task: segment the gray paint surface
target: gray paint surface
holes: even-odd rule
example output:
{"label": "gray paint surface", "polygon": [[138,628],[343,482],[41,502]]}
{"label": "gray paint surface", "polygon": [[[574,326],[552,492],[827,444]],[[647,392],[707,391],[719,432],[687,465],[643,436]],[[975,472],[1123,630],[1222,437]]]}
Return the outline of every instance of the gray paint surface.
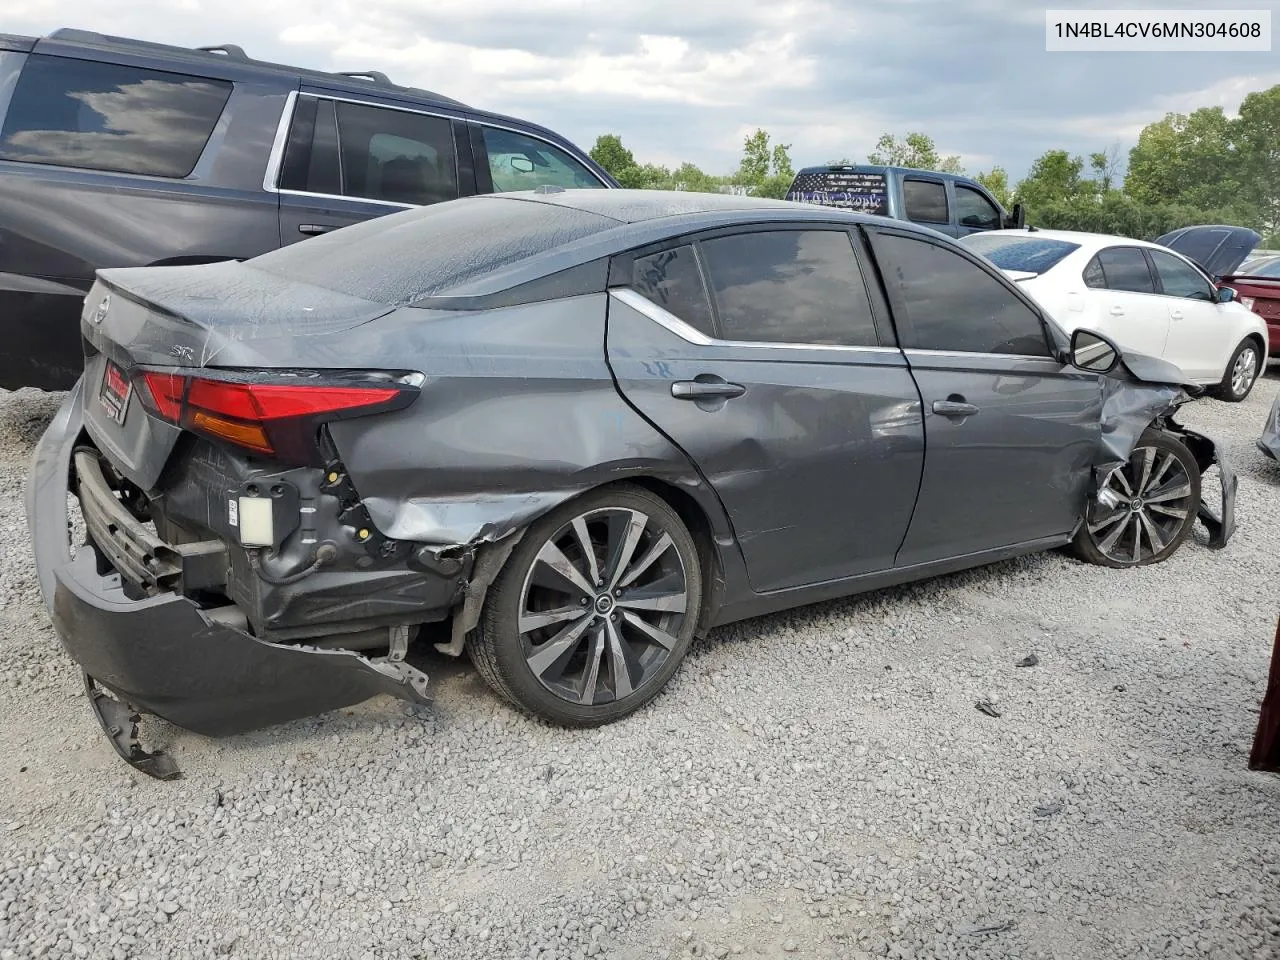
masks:
{"label": "gray paint surface", "polygon": [[[1187,397],[1177,368],[1130,357],[1109,377],[1083,373],[1057,360],[981,354],[959,357],[896,349],[735,344],[682,335],[658,314],[606,289],[606,271],[578,269],[642,244],[734,224],[838,222],[858,231],[869,219],[819,209],[732,198],[583,192],[457,201],[475,210],[499,204],[547,206],[549,243],[529,239],[528,256],[513,260],[494,236],[494,274],[469,267],[450,285],[418,300],[405,277],[386,277],[391,298],[381,301],[362,273],[360,295],[342,290],[341,274],[300,280],[250,264],[108,272],[90,298],[82,328],[93,349],[123,364],[270,372],[351,369],[411,370],[422,376],[417,400],[396,412],[336,421],[325,429],[382,545],[381,576],[425,548],[433,577],[453,577],[471,606],[484,597],[465,588],[467,564],[560,503],[617,480],[642,481],[672,497],[695,526],[706,527],[712,584],[703,626],[940,573],[1069,542],[1099,471],[1125,456],[1148,425],[1179,431],[1170,415]],[[76,390],[40,445],[28,506],[43,590],[51,605],[72,593],[80,599],[60,615],[61,630],[89,632],[98,610],[128,611],[62,558],[54,542],[65,535],[65,456],[83,428],[124,474],[162,501],[168,460],[183,450],[177,431],[133,404],[122,425],[105,418],[92,393]],[[506,290],[554,275],[573,275],[572,296],[515,298],[498,309],[465,309]],[[447,221],[464,230],[467,218],[413,210],[383,221],[405,243]],[[743,387],[739,396],[694,402],[673,395],[674,384],[712,376]],[[558,211],[576,205],[607,224],[565,241]],[[932,402],[957,395],[978,406],[978,414],[952,419],[933,414]],[[1231,533],[1234,484],[1225,464],[1219,543]],[[450,607],[406,607],[398,622],[416,624],[448,615]],[[1181,430],[1205,468],[1220,459],[1211,441]],[[349,540],[349,528],[330,504],[325,535]],[[285,542],[275,560],[304,567],[308,554]],[[362,569],[346,554],[340,581],[349,594]],[[111,291],[109,307],[100,318],[94,305]],[[1051,338],[1060,349],[1066,338],[1050,324]],[[279,715],[258,705],[265,723]],[[431,596],[450,594],[432,580]],[[100,356],[86,376],[101,376]],[[1159,382],[1142,383],[1139,368]]]}

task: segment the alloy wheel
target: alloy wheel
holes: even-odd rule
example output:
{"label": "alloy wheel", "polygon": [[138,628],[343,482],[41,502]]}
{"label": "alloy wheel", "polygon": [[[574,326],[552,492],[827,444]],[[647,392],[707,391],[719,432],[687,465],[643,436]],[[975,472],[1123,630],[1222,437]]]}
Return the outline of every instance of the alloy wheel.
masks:
{"label": "alloy wheel", "polygon": [[539,684],[564,701],[587,706],[618,701],[644,690],[657,676],[678,642],[688,610],[687,571],[669,532],[660,520],[636,509],[604,508],[581,514],[559,528],[541,547],[525,578],[520,597],[518,629],[526,663]]}
{"label": "alloy wheel", "polygon": [[1236,359],[1231,372],[1231,388],[1234,395],[1238,397],[1244,395],[1248,392],[1257,376],[1259,365],[1257,351],[1252,346],[1248,346],[1239,353]]}
{"label": "alloy wheel", "polygon": [[1135,449],[1128,463],[1114,470],[1091,502],[1087,521],[1089,533],[1101,554],[1118,564],[1135,565],[1161,554],[1173,543],[1195,509],[1193,483],[1186,467],[1173,452],[1150,446],[1141,446]]}

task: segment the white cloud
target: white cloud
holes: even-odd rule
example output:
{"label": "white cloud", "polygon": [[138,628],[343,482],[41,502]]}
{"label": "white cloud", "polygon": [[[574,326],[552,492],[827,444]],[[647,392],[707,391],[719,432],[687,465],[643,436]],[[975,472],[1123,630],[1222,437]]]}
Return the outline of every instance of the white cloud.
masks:
{"label": "white cloud", "polygon": [[[935,137],[941,153],[959,153],[973,169],[1003,164],[1015,178],[1045,149],[1059,147],[1080,153],[1135,139],[1141,127],[1168,112],[1218,104],[1234,111],[1243,95],[1280,81],[1267,55],[1220,55],[1045,54],[1042,9],[1019,0],[651,0],[627,6],[572,0],[191,0],[6,0],[5,31],[41,33],[66,25],[184,45],[237,42],[252,56],[329,70],[381,69],[398,82],[433,89],[478,107],[528,117],[588,146],[602,132],[618,132],[640,160],[674,164],[687,159],[716,172],[735,168],[745,134],[762,125],[777,142],[791,143],[796,166],[847,156],[862,160],[882,132],[924,131]],[[1189,0],[1162,0],[1168,6],[1195,5]]]}

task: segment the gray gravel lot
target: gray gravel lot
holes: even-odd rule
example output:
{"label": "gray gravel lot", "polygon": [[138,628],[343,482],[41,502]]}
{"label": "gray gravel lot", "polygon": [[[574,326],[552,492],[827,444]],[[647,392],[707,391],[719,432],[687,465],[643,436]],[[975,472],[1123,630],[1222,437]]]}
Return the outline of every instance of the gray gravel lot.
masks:
{"label": "gray gravel lot", "polygon": [[[175,754],[187,778],[162,784],[132,773],[107,746],[43,609],[30,560],[20,499],[28,454],[61,397],[25,391],[0,398],[0,957],[619,958],[697,957],[1280,958],[1280,778],[1245,769],[1280,604],[1280,469],[1253,448],[1280,380],[1275,368],[1244,405],[1199,401],[1182,418],[1224,442],[1240,474],[1239,533],[1223,553],[1190,542],[1165,565],[1113,572],[1051,554],[735,625],[696,645],[667,692],[634,718],[598,731],[569,732],[526,719],[500,704],[464,664],[432,656],[437,706],[415,710],[390,700],[219,742],[149,721],[148,734]],[[979,698],[994,700],[999,719],[974,709]],[[1038,666],[1014,666],[1034,651]]]}

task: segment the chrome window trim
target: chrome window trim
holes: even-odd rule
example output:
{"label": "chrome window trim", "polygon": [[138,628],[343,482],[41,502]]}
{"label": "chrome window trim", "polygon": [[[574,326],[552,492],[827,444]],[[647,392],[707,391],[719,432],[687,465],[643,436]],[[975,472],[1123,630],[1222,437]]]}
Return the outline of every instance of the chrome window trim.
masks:
{"label": "chrome window trim", "polygon": [[[292,189],[280,189],[277,184],[281,165],[298,99],[305,96],[320,100],[349,103],[379,109],[385,109],[443,119],[450,122],[465,119],[455,114],[449,114],[392,105],[380,102],[342,96],[295,90],[289,93],[276,133],[264,178],[264,190],[282,195],[373,204],[400,209],[412,209],[421,205],[406,204],[365,197],[317,193]],[[454,143],[455,179],[457,176],[458,158],[456,137]]]}
{"label": "chrome window trim", "polygon": [[1020,360],[1041,362],[1051,366],[1055,369],[1061,369],[1063,364],[1051,356],[1039,355],[1030,355],[968,351],[956,351],[938,350],[923,348],[906,348],[904,352],[908,358],[919,355],[925,358],[932,356],[943,358],[978,358],[1008,360]]}
{"label": "chrome window trim", "polygon": [[263,181],[263,188],[265,192],[279,193],[276,184],[299,94],[297,90],[291,90],[287,95],[269,155]]}
{"label": "chrome window trim", "polygon": [[830,350],[861,353],[901,354],[897,347],[816,344],[810,343],[725,340],[710,337],[629,287],[610,288],[609,295],[647,317],[682,339],[695,345],[717,347],[737,347],[818,351]]}

